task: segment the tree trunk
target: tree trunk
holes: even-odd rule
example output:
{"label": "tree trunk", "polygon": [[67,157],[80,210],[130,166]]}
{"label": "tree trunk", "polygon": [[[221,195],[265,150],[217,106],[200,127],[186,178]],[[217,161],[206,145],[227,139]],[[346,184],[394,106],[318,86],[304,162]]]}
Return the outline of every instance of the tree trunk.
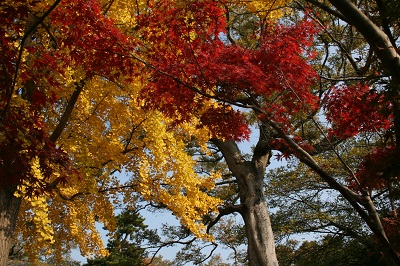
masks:
{"label": "tree trunk", "polygon": [[9,253],[11,247],[12,241],[12,237],[14,232],[19,211],[21,202],[21,197],[15,197],[14,193],[16,190],[16,186],[9,186],[0,189],[0,266],[6,266],[7,264]]}
{"label": "tree trunk", "polygon": [[249,265],[253,266],[258,265],[272,266],[279,265],[276,256],[274,238],[271,225],[268,209],[263,190],[263,176],[258,176],[253,169],[255,169],[251,162],[248,162],[246,166],[250,171],[243,171],[243,175],[237,177],[239,188],[239,193],[242,207],[240,212],[243,218],[245,224],[246,234],[248,241],[248,253]]}
{"label": "tree trunk", "polygon": [[264,189],[263,185],[265,169],[268,163],[270,155],[270,150],[262,148],[259,141],[253,155],[253,161],[248,161],[244,160],[236,143],[232,141],[213,140],[214,144],[220,149],[230,170],[235,177],[238,183],[240,200],[240,213],[242,216],[245,224],[246,234],[248,241],[248,257],[250,266],[276,266],[278,263],[275,251],[275,244],[267,204],[265,200]]}

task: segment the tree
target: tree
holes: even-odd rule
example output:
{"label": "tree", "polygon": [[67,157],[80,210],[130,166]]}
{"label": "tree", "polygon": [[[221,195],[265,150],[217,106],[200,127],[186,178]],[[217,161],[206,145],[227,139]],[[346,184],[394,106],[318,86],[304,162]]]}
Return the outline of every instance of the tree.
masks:
{"label": "tree", "polygon": [[296,247],[298,243],[288,243],[284,245],[277,245],[277,252],[280,264],[280,265],[285,266],[294,265],[298,266],[305,265],[321,265],[325,266],[330,265],[354,265],[352,266],[361,265],[380,265],[384,263],[381,258],[378,251],[372,248],[368,249],[357,241],[345,239],[339,236],[326,235],[321,241],[304,241],[300,246]]}
{"label": "tree", "polygon": [[[135,52],[139,54],[140,40],[130,25],[135,24],[135,17],[128,17],[132,3],[127,4],[123,1],[60,1],[2,1],[0,9],[1,66],[0,157],[1,178],[0,195],[0,265],[5,265],[13,233],[26,241],[26,251],[32,260],[38,255],[35,251],[46,247],[60,259],[63,250],[78,246],[83,254],[106,254],[94,221],[103,222],[111,231],[115,226],[113,202],[121,199],[119,192],[126,202],[133,204],[136,197],[143,197],[150,201],[159,202],[170,208],[196,235],[206,237],[204,227],[197,222],[203,214],[215,209],[219,201],[207,195],[206,191],[213,186],[213,180],[218,174],[206,177],[193,173],[194,161],[185,153],[184,144],[189,139],[203,143],[209,134],[207,129],[197,127],[197,120],[189,120],[185,123],[176,125],[156,111],[144,111],[136,101],[138,92],[146,82],[147,69]],[[125,184],[113,174],[118,171],[130,172],[131,178]],[[144,2],[133,9],[139,13],[147,7]],[[18,232],[14,232],[19,211]]]}
{"label": "tree", "polygon": [[[312,36],[316,31],[312,24],[305,21],[297,27],[275,28],[269,24],[258,24],[251,36],[254,46],[250,49],[242,46],[222,29],[213,28],[194,38],[197,24],[189,26],[182,21],[180,29],[168,35],[168,42],[182,44],[178,54],[162,49],[162,58],[157,51],[151,64],[160,71],[153,74],[152,82],[143,90],[149,108],[159,108],[165,115],[180,114],[178,122],[202,108],[202,99],[216,99],[226,116],[223,120],[216,109],[212,114],[196,113],[204,123],[216,128],[212,141],[220,151],[238,185],[240,204],[228,205],[219,214],[239,212],[244,219],[249,243],[249,260],[251,265],[266,265],[275,263],[270,224],[262,187],[265,170],[272,149],[280,151],[284,157],[294,156],[318,175],[332,189],[336,190],[356,212],[375,235],[389,265],[399,264],[395,241],[389,239],[388,235],[392,230],[384,226],[382,217],[376,209],[376,203],[371,197],[371,192],[379,194],[383,190],[397,186],[398,169],[395,162],[398,157],[396,137],[398,130],[397,98],[398,92],[396,77],[398,70],[398,55],[394,44],[390,43],[390,33],[385,33],[370,19],[362,14],[361,10],[350,1],[330,1],[338,9],[313,1],[308,1],[316,7],[351,24],[371,47],[366,60],[361,59],[360,64],[366,62],[365,68],[361,69],[348,51],[339,47],[354,68],[367,77],[353,79],[347,72],[329,88],[312,85],[312,81],[317,75],[305,61],[306,48],[311,45]],[[257,121],[260,130],[259,139],[250,161],[243,158],[234,140],[240,140],[246,137],[246,128],[252,122],[231,106],[251,110],[249,117]],[[368,152],[353,162],[356,172],[342,158],[339,145],[349,139],[370,136],[373,141],[369,143]],[[333,154],[337,159],[335,167],[342,169],[342,175],[337,177],[323,164],[318,161],[319,154]],[[330,123],[325,128],[317,118],[317,113]],[[306,135],[304,129],[312,126],[317,134]],[[149,92],[158,91],[159,98],[149,98]],[[175,25],[167,24],[171,18],[164,17],[166,27],[174,29]],[[229,132],[230,136],[221,139],[218,132]],[[392,212],[396,214],[396,201],[392,198]],[[177,9],[172,9],[174,18],[180,17]],[[179,105],[183,98],[191,107]],[[322,22],[321,31],[329,35]],[[156,37],[153,42],[162,43],[162,39]],[[162,103],[161,98],[168,99],[168,104]],[[386,218],[396,224],[397,219]],[[221,39],[221,34],[231,42]],[[265,237],[260,242],[258,237]]]}
{"label": "tree", "polygon": [[202,265],[205,266],[212,266],[217,265],[224,266],[228,266],[231,264],[224,263],[221,257],[222,256],[217,255],[215,256],[214,256],[210,259],[208,263]]}
{"label": "tree", "polygon": [[[231,205],[229,212],[239,212],[242,216],[246,226],[248,242],[248,253],[250,265],[272,265],[276,263],[273,236],[269,220],[268,210],[262,188],[265,170],[270,158],[269,137],[271,131],[269,127],[260,126],[260,138],[251,161],[244,160],[234,140],[246,139],[248,133],[245,117],[228,105],[229,102],[245,107],[243,101],[257,98],[262,102],[272,99],[286,90],[284,85],[287,81],[284,73],[290,73],[292,78],[287,86],[298,89],[307,105],[313,105],[314,98],[306,85],[311,83],[315,74],[312,69],[298,54],[302,52],[302,47],[308,43],[314,30],[311,24],[305,21],[302,25],[286,28],[272,27],[265,30],[260,38],[266,42],[260,42],[260,49],[245,49],[237,45],[227,45],[217,37],[225,30],[224,23],[220,21],[210,23],[213,27],[209,36],[206,31],[200,31],[185,24],[185,18],[183,18],[177,33],[173,32],[169,35],[161,37],[181,47],[178,59],[175,50],[163,49],[154,53],[152,65],[161,70],[154,73],[153,80],[143,91],[148,107],[160,107],[166,116],[179,113],[179,120],[183,120],[202,109],[205,98],[222,99],[220,103],[214,105],[213,112],[199,113],[201,122],[213,129],[213,143],[221,152],[239,187],[240,205]],[[276,119],[287,121],[281,114],[286,110],[291,110],[293,115],[302,111],[302,101],[292,101],[296,94],[288,92],[276,103],[264,106],[269,110],[276,110]],[[179,18],[184,11],[175,7],[163,7],[171,10],[173,20],[163,14],[162,18],[153,15],[145,19],[146,23],[153,22],[159,27],[174,28],[180,22]],[[194,17],[201,18],[199,11],[201,6],[189,4]],[[192,30],[202,34],[193,40],[189,37],[183,40],[180,36],[188,36]],[[156,35],[153,43],[162,43],[163,39]],[[221,15],[216,14],[215,19],[224,20]],[[163,104],[162,99],[168,99],[168,104]],[[209,3],[212,10],[219,10]],[[182,105],[182,99],[190,104]],[[224,28],[213,28],[220,24]],[[219,210],[223,213],[229,211]],[[226,140],[221,139],[225,135]],[[172,70],[171,65],[175,66]]]}
{"label": "tree", "polygon": [[148,239],[152,242],[159,241],[157,236],[153,230],[146,229],[147,227],[144,223],[144,218],[140,216],[136,210],[131,210],[127,209],[117,216],[117,227],[107,245],[107,248],[109,255],[103,258],[89,259],[86,265],[88,266],[93,265],[127,265],[125,266],[143,265],[145,260],[148,256],[142,242]]}
{"label": "tree", "polygon": [[[196,164],[187,152],[187,145],[193,141],[207,154],[205,142],[209,139],[227,166],[232,178],[229,183],[237,193],[237,197],[228,194],[228,201],[206,223],[209,229],[223,216],[235,212],[241,215],[245,224],[250,265],[277,265],[272,229],[263,187],[265,172],[273,151],[279,151],[282,157],[294,157],[307,166],[331,188],[337,191],[361,218],[374,235],[389,265],[400,264],[396,249],[397,201],[392,192],[397,190],[398,167],[394,164],[399,156],[398,82],[399,64],[392,33],[386,18],[397,21],[395,17],[385,16],[381,1],[358,7],[348,0],[331,0],[332,6],[324,2],[311,1],[294,23],[276,24],[276,19],[284,14],[280,8],[286,1],[217,2],[213,1],[146,1],[127,4],[123,1],[93,2],[54,3],[48,6],[42,3],[6,2],[2,7],[2,40],[6,44],[2,56],[2,84],[2,148],[14,156],[1,156],[1,166],[7,174],[1,199],[3,225],[7,232],[1,251],[6,251],[22,197],[27,198],[20,231],[28,238],[35,231],[43,235],[32,243],[55,241],[52,236],[85,246],[85,241],[77,236],[89,235],[90,239],[99,239],[93,226],[95,218],[113,228],[111,198],[116,199],[115,191],[125,192],[126,202],[130,202],[133,190],[149,201],[155,201],[172,210],[195,235],[211,239],[200,219],[207,213],[215,210],[220,201],[206,194],[221,176],[219,172],[200,175],[193,172]],[[358,33],[345,40],[351,50],[336,42],[338,49],[346,60],[340,69],[341,79],[328,83],[318,82],[329,66],[330,50],[325,51],[326,60],[320,60],[312,45],[315,40],[329,48],[326,38],[330,32],[324,25],[324,15],[335,22],[339,19],[344,21],[332,27],[337,31],[347,22]],[[350,163],[342,159],[340,143],[370,135],[371,141],[365,153]],[[251,125],[258,127],[259,135],[250,158],[243,156],[236,142],[248,139]],[[377,210],[374,195],[390,193],[392,214],[384,217]],[[134,178],[123,186],[111,177],[118,169],[133,173]],[[372,48],[359,61],[352,58],[354,51],[367,44]],[[81,249],[83,253],[106,252],[96,245]],[[319,161],[320,156],[334,156],[330,165]],[[56,217],[63,217],[66,227],[55,226]],[[357,74],[356,82],[349,74],[347,61]],[[373,19],[374,14],[380,14],[382,31]],[[365,6],[372,19],[360,12]],[[356,35],[366,41],[358,46]],[[341,175],[331,171],[332,167],[340,169]],[[318,117],[330,123],[324,127]],[[106,209],[105,213],[96,213],[96,209]]]}

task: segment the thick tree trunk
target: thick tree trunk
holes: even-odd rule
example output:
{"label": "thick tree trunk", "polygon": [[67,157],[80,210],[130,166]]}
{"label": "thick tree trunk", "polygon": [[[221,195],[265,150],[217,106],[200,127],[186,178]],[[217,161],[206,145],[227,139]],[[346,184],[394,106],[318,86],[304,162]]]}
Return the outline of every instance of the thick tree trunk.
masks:
{"label": "thick tree trunk", "polygon": [[248,240],[248,257],[250,266],[262,265],[269,266],[278,266],[277,256],[276,258],[274,239],[268,212],[268,209],[265,202],[261,203],[263,204],[259,204],[242,213],[242,216],[245,222],[246,229],[246,233]]}
{"label": "thick tree trunk", "polygon": [[16,186],[11,186],[0,189],[0,266],[7,266],[8,257],[12,242],[12,237],[14,232],[19,211],[21,202],[21,198],[19,196],[18,198],[13,195],[16,190]]}
{"label": "thick tree trunk", "polygon": [[264,180],[265,167],[267,166],[270,154],[269,149],[264,149],[257,145],[253,157],[253,161],[248,161],[244,160],[236,143],[232,141],[213,140],[214,144],[220,149],[230,170],[235,177],[238,183],[240,200],[240,213],[242,216],[245,224],[246,234],[248,241],[248,257],[250,266],[273,266],[278,265],[275,249],[274,237],[269,216],[268,207],[265,199],[263,182]]}
{"label": "thick tree trunk", "polygon": [[253,165],[252,166],[250,161],[246,166],[250,171],[243,171],[243,175],[237,177],[240,191],[239,191],[242,207],[240,212],[243,218],[245,224],[246,234],[248,241],[248,253],[249,265],[258,265],[273,266],[278,265],[276,256],[274,239],[267,205],[263,191],[263,176],[259,176],[255,173]]}

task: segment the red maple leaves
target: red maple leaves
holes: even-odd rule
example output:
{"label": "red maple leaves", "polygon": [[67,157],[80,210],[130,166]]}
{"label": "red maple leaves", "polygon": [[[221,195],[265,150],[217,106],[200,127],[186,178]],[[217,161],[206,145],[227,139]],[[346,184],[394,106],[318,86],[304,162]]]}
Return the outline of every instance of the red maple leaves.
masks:
{"label": "red maple leaves", "polygon": [[[46,140],[48,133],[42,123],[38,110],[56,103],[58,90],[62,89],[66,67],[81,68],[87,80],[96,75],[114,81],[123,76],[126,80],[141,73],[137,69],[143,67],[142,63],[131,57],[133,53],[147,60],[151,76],[147,86],[141,92],[147,108],[156,108],[179,123],[189,121],[194,115],[201,121],[201,125],[212,129],[214,135],[236,140],[244,140],[250,136],[249,122],[239,109],[230,106],[252,107],[256,101],[260,119],[268,119],[278,124],[284,129],[290,129],[293,117],[302,112],[311,113],[320,103],[310,88],[318,76],[307,61],[313,55],[307,51],[318,28],[306,19],[296,25],[288,26],[266,26],[254,41],[258,44],[250,49],[227,41],[225,10],[219,1],[206,0],[176,3],[172,1],[149,1],[148,13],[139,14],[137,20],[140,36],[128,36],[122,33],[103,12],[100,1],[93,0],[87,1],[62,1],[45,21],[52,29],[46,38],[51,45],[42,45],[38,39],[25,47],[24,53],[33,56],[29,66],[21,63],[18,70],[24,86],[31,81],[36,85],[26,103],[28,112],[20,113],[12,107],[3,112],[1,126],[6,138],[1,143],[9,153],[24,150],[23,143],[9,139],[14,134],[21,134],[28,138],[32,133],[37,136],[37,150],[30,144],[31,154],[45,154],[49,151],[63,154]],[[339,86],[332,89],[325,106],[328,120],[333,126],[333,134],[342,138],[349,138],[361,132],[384,131],[392,127],[391,104],[378,92],[363,84],[349,86]],[[1,103],[2,110],[9,103],[10,95],[16,91],[13,85],[19,49],[13,44],[23,37],[29,13],[28,5],[23,1],[16,1],[11,6],[2,6],[0,19],[1,65],[0,69]],[[4,157],[0,163],[5,167],[5,163],[9,158]],[[219,104],[209,104],[210,99],[215,100]],[[39,1],[31,1],[32,6],[38,5]],[[305,142],[302,147],[309,148]]]}
{"label": "red maple leaves", "polygon": [[[24,112],[19,111],[12,108],[0,123],[0,130],[2,137],[0,143],[1,150],[0,157],[0,187],[16,184],[21,184],[24,180],[29,186],[27,192],[28,194],[37,193],[41,191],[49,189],[47,182],[52,175],[56,168],[59,175],[57,182],[65,183],[71,174],[76,172],[66,153],[49,140],[46,126],[42,119],[30,107],[26,106]],[[38,179],[32,172],[31,163],[38,158],[43,179]]]}
{"label": "red maple leaves", "polygon": [[387,130],[393,125],[393,118],[390,114],[392,109],[390,102],[386,101],[383,96],[365,84],[354,84],[356,85],[346,86],[345,85],[334,87],[328,98],[325,106],[328,112],[327,119],[333,126],[333,133],[337,136],[343,138],[351,137],[361,132],[378,132],[382,130]]}
{"label": "red maple leaves", "polygon": [[[21,184],[24,179],[32,186],[36,185],[42,189],[48,189],[46,183],[55,170],[59,175],[57,182],[65,182],[67,178],[74,170],[71,162],[63,150],[49,139],[49,132],[41,112],[43,108],[51,108],[58,100],[57,92],[63,88],[67,68],[80,68],[85,79],[89,79],[95,75],[99,75],[109,80],[115,80],[124,75],[129,79],[138,63],[127,56],[128,52],[134,48],[134,43],[132,39],[122,34],[112,21],[103,14],[100,1],[93,0],[87,1],[61,1],[39,27],[44,27],[40,30],[33,28],[34,24],[29,20],[36,21],[42,14],[38,10],[39,1],[15,1],[2,4],[0,11],[0,39],[1,45],[0,62],[0,94],[1,98],[0,105],[0,167],[1,177],[0,186],[15,184]],[[32,173],[30,163],[38,158],[44,180],[38,180]],[[24,100],[14,107],[12,95]],[[32,36],[26,36],[26,32],[31,32]],[[20,40],[30,39],[24,43]],[[22,53],[26,59],[21,60]],[[19,47],[15,44],[20,42]]]}
{"label": "red maple leaves", "polygon": [[129,52],[135,48],[134,40],[121,32],[115,25],[113,21],[105,16],[102,10],[100,1],[93,0],[85,1],[77,1],[63,1],[60,5],[51,15],[52,25],[59,29],[58,42],[59,48],[50,55],[57,60],[58,63],[63,62],[69,65],[79,65],[84,69],[87,77],[90,78],[94,75],[99,75],[114,81],[120,76],[131,76],[138,65],[128,56]]}
{"label": "red maple leaves", "polygon": [[[204,109],[203,98],[213,98],[227,104],[242,104],[242,100],[252,97],[263,103],[262,110],[271,119],[289,126],[290,117],[305,109],[313,109],[319,100],[310,92],[309,86],[317,79],[313,68],[304,60],[308,55],[304,48],[311,44],[312,38],[317,29],[314,24],[306,20],[299,24],[291,27],[271,27],[262,34],[259,47],[254,49],[226,43],[226,24],[224,12],[218,2],[212,1],[204,1],[200,4],[189,3],[186,7],[166,5],[166,1],[161,1],[157,7],[162,12],[155,12],[148,17],[143,17],[141,23],[150,28],[146,35],[151,43],[157,43],[148,49],[151,65],[155,68],[150,83],[142,92],[148,108],[158,108],[171,117],[177,117],[181,121],[189,120],[191,116],[197,115],[196,110]],[[204,125],[214,124],[213,130],[216,135],[221,135],[230,139],[241,140],[248,138],[249,130],[247,121],[241,116],[239,111],[210,107],[200,118]],[[164,28],[166,33],[161,36],[153,33],[151,29]],[[194,24],[189,18],[196,19]]]}
{"label": "red maple leaves", "polygon": [[[330,134],[343,139],[351,138],[361,133],[377,133],[383,136],[390,136],[394,125],[393,106],[390,100],[385,96],[384,91],[379,92],[366,84],[360,83],[347,86],[343,85],[333,88],[325,105],[327,112],[327,119],[333,125]],[[398,150],[393,139],[390,143],[386,137],[384,137],[378,147],[371,149],[369,153],[363,158],[355,174],[361,186],[353,182],[355,181],[349,178],[350,186],[356,190],[365,189],[369,190],[376,189],[378,190],[386,188],[400,173],[400,169],[396,166],[398,163]]]}

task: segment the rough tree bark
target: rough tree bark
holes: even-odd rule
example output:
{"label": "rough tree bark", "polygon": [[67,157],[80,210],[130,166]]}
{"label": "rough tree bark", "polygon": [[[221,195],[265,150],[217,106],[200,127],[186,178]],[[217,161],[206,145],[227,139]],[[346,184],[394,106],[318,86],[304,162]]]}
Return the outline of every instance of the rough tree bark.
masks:
{"label": "rough tree bark", "polygon": [[15,230],[16,223],[20,207],[21,201],[21,197],[15,197],[14,193],[16,190],[16,186],[6,186],[0,190],[0,266],[6,266],[7,264],[9,252],[12,244],[12,237]]}
{"label": "rough tree bark", "polygon": [[240,150],[236,143],[232,141],[213,140],[213,142],[219,149],[222,153],[229,168],[229,169],[236,178],[239,188],[240,206],[239,211],[245,223],[246,234],[248,241],[248,257],[250,266],[277,266],[278,263],[275,251],[275,246],[273,233],[270,220],[268,208],[264,193],[264,178],[265,170],[269,162],[271,151],[268,146],[267,137],[262,127],[259,141],[254,151],[252,161],[245,160],[241,154]]}

